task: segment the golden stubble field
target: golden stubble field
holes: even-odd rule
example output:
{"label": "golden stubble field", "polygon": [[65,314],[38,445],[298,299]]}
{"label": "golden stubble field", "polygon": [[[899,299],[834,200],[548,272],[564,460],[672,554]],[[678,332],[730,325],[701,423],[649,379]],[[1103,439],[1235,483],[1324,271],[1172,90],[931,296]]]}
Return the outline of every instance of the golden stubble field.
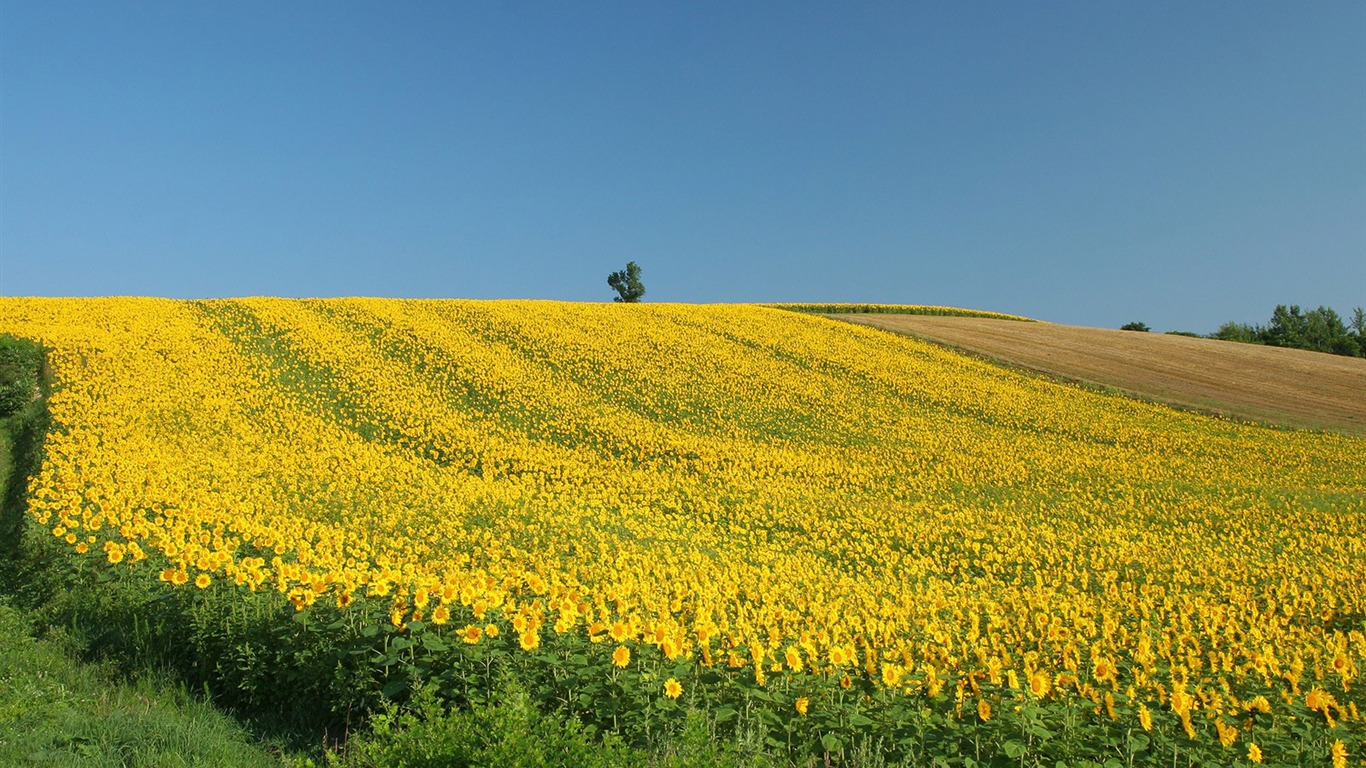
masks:
{"label": "golden stubble field", "polygon": [[855,315],[835,315],[834,318],[931,340],[1022,367],[1070,380],[1115,387],[1138,396],[1186,408],[1286,426],[1332,430],[1366,436],[1366,360],[1306,351],[1151,333],[1143,333],[1045,323],[1024,323],[985,318],[877,314]]}

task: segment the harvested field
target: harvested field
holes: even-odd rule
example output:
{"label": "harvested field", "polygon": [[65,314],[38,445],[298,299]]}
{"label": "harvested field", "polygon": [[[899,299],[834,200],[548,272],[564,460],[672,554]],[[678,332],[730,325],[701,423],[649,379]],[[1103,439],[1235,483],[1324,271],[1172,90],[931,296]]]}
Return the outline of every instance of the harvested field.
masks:
{"label": "harvested field", "polygon": [[1074,381],[1116,388],[1132,395],[1190,409],[1285,426],[1366,434],[1366,360],[1320,353],[1179,336],[1040,323],[966,317],[843,314],[830,317],[931,340],[1015,366]]}

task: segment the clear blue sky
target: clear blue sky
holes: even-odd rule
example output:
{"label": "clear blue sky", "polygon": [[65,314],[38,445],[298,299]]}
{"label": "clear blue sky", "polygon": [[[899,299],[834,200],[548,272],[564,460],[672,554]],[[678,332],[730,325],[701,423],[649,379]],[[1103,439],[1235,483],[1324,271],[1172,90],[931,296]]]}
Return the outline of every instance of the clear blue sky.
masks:
{"label": "clear blue sky", "polygon": [[0,21],[0,295],[521,297],[609,300],[606,274],[633,259],[643,266],[648,302],[854,301],[944,304],[1012,312],[1060,322],[1113,327],[1139,319],[1159,330],[1211,331],[1226,320],[1265,322],[1275,304],[1366,306],[1366,2],[635,3],[66,2],[2,0]]}

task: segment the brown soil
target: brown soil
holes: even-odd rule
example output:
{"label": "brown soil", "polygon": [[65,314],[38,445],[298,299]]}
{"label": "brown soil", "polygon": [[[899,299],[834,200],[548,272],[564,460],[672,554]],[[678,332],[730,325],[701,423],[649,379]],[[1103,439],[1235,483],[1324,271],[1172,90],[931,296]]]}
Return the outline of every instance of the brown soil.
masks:
{"label": "brown soil", "polygon": [[1331,430],[1366,436],[1366,359],[1182,336],[980,318],[875,314],[859,315],[840,314],[828,317],[919,337],[1016,366],[1068,380],[1115,388],[1136,396],[1185,408],[1284,426]]}

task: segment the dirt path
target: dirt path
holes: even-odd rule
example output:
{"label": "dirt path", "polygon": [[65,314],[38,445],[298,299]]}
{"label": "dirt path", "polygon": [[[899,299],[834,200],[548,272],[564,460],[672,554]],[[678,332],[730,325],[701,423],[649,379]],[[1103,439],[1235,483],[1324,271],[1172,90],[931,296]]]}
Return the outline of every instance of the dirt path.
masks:
{"label": "dirt path", "polygon": [[996,359],[1001,362],[1072,380],[1113,387],[1141,397],[1187,408],[1287,426],[1326,429],[1366,436],[1366,359],[1181,336],[978,318],[872,314],[868,315],[829,315],[833,318],[912,335]]}

